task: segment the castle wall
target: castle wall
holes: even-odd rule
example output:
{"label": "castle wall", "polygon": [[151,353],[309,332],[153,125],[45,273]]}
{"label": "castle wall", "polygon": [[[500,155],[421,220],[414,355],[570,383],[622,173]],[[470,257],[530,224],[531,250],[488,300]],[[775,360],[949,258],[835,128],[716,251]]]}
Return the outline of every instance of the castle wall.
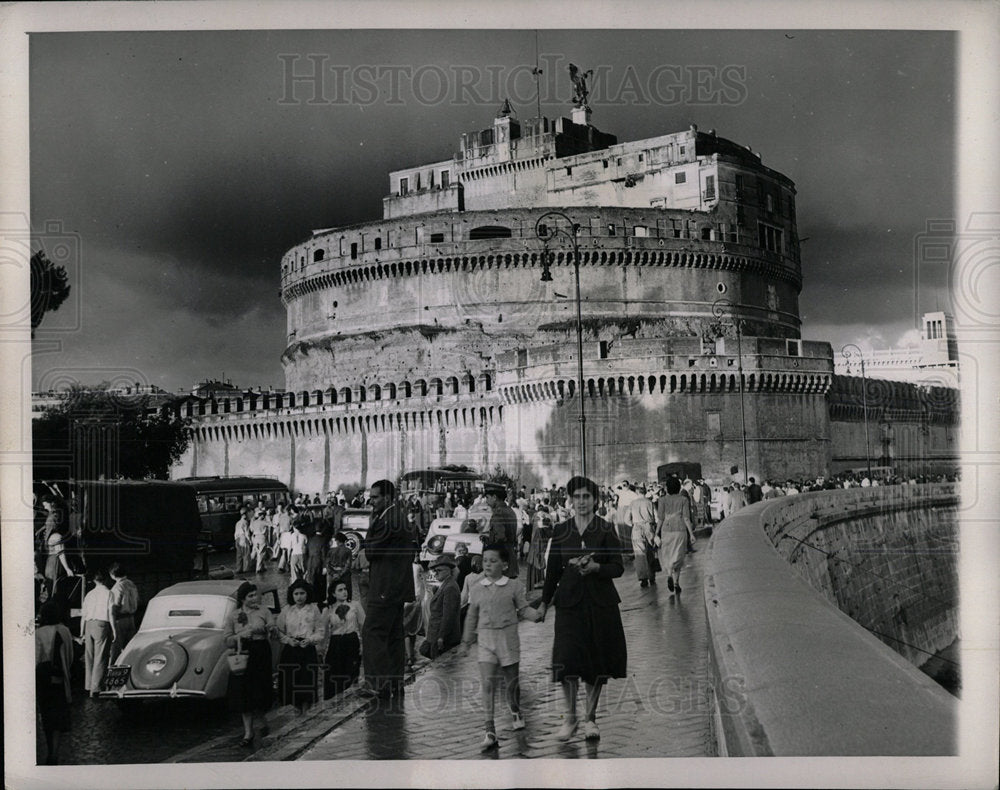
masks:
{"label": "castle wall", "polygon": [[[906,382],[867,379],[867,392],[863,392],[866,382],[860,377],[834,375],[828,397],[833,441],[830,471],[835,473],[847,469],[865,469],[870,456],[871,466],[891,466],[900,474],[933,474],[955,471],[959,460],[959,389],[922,386]],[[867,454],[866,443],[865,405],[867,409]]]}

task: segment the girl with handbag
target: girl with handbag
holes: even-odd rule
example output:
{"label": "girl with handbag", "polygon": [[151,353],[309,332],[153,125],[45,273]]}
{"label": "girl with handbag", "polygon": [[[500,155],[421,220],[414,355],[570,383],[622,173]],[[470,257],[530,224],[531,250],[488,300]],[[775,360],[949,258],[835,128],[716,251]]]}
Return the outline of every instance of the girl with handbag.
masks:
{"label": "girl with handbag", "polygon": [[[261,722],[261,736],[269,733],[264,714],[271,707],[273,696],[272,673],[272,654],[269,639],[274,630],[274,618],[269,609],[262,606],[257,586],[246,581],[236,592],[237,607],[226,623],[224,634],[226,643],[237,656],[241,650],[246,652],[245,667],[242,674],[238,674],[242,659],[235,659],[236,672],[231,671],[231,676],[239,702],[244,731],[240,745],[247,748],[253,744],[255,718]],[[231,668],[235,662],[230,661]]]}

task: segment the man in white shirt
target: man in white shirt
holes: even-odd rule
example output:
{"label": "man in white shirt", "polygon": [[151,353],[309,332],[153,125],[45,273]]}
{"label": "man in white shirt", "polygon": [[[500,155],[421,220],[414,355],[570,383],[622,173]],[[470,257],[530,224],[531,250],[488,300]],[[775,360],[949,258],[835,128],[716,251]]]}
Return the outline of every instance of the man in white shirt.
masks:
{"label": "man in white shirt", "polygon": [[94,588],[87,593],[82,604],[81,617],[85,664],[84,685],[86,690],[92,698],[101,690],[101,684],[107,668],[113,639],[113,635],[110,618],[110,593],[107,573],[100,568],[93,576]]}
{"label": "man in white shirt", "polygon": [[109,567],[108,572],[114,584],[109,593],[109,619],[111,623],[113,642],[110,660],[114,662],[132,637],[136,632],[134,616],[138,608],[139,599],[137,587],[127,576],[126,572],[118,562],[113,562]]}

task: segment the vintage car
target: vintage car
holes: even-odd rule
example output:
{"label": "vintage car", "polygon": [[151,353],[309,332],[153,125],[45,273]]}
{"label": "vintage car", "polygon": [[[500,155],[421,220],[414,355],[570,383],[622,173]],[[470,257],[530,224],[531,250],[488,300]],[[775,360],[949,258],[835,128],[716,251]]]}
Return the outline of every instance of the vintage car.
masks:
{"label": "vintage car", "polygon": [[466,544],[472,556],[482,556],[482,541],[479,533],[480,529],[479,522],[474,519],[450,518],[439,518],[432,521],[419,556],[422,561],[429,561],[446,552],[455,553],[455,548],[459,542]]}
{"label": "vintage car", "polygon": [[[340,531],[345,534],[347,547],[351,550],[353,558],[357,560],[369,528],[372,514],[371,508],[347,508],[342,511]],[[309,505],[305,511],[313,518],[322,518],[325,505]]]}
{"label": "vintage car", "polygon": [[[183,582],[165,588],[150,600],[138,631],[126,646],[116,663],[108,668],[99,696],[106,699],[127,700],[158,698],[190,698],[217,699],[226,697],[230,676],[224,633],[225,624],[236,608],[236,592],[244,582],[240,579]],[[277,614],[280,608],[278,593],[275,588],[260,588],[261,604]],[[278,648],[276,641],[272,646],[273,661],[277,666]]]}

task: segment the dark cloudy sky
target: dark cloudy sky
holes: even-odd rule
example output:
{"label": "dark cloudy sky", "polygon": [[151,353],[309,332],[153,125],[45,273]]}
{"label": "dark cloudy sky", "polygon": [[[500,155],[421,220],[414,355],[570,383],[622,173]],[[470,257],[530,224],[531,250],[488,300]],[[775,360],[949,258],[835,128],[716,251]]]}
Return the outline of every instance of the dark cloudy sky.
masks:
{"label": "dark cloudy sky", "polygon": [[[242,385],[283,386],[284,312],[278,295],[280,256],[312,230],[378,218],[389,170],[451,157],[462,131],[486,127],[507,92],[522,119],[535,115],[533,82],[523,69],[535,61],[535,34],[530,31],[384,31],[34,33],[30,46],[32,224],[51,256],[66,262],[75,289],[69,303],[46,318],[36,340],[32,387],[45,388],[72,380],[143,380],[172,390],[223,375]],[[750,147],[796,183],[804,278],[801,306],[805,338],[885,348],[913,336],[916,314],[948,303],[941,272],[914,253],[927,221],[953,217],[955,36],[936,32],[778,31],[735,32],[544,31],[538,36],[543,68],[542,113],[569,115],[568,62],[596,69],[593,124],[625,141],[678,131],[693,123]],[[320,65],[323,83],[288,85],[287,62],[301,75]]]}

